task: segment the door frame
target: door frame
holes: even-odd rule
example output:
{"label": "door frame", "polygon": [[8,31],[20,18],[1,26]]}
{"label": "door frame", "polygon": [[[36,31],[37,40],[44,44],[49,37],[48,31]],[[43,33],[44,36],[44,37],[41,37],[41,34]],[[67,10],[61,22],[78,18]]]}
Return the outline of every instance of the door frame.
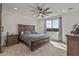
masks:
{"label": "door frame", "polygon": [[1,38],[2,34],[1,27],[1,21],[2,9],[2,4],[0,2],[0,53],[2,53],[1,41],[2,41]]}

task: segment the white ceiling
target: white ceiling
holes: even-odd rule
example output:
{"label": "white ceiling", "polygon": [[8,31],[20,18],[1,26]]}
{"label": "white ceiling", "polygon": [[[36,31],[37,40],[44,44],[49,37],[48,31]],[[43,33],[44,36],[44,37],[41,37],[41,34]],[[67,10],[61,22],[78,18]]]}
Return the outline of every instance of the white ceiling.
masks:
{"label": "white ceiling", "polygon": [[[49,7],[50,8],[49,12],[50,11],[54,12],[48,16],[50,16],[59,15],[70,12],[74,11],[79,10],[79,3],[46,3],[44,7],[42,8]],[[34,3],[15,3],[17,4],[11,3],[5,3],[7,4],[3,4],[3,9],[7,10],[8,11],[13,12],[18,14],[22,14],[32,16],[30,17],[36,17],[36,15],[32,12],[30,10],[33,8],[30,6],[36,7],[36,4]],[[74,8],[71,10],[67,10],[69,8]],[[14,10],[14,8],[19,8],[16,10]],[[42,4],[38,4],[41,6],[42,6]],[[61,10],[65,10],[64,12]],[[34,15],[35,15],[35,16],[34,16]]]}

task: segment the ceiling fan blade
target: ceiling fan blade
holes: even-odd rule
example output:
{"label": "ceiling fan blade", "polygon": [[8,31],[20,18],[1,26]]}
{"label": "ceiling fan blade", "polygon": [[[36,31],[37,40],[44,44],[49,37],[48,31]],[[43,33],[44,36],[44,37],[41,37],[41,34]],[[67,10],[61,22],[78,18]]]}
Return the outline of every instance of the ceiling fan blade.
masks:
{"label": "ceiling fan blade", "polygon": [[36,2],[37,8],[39,11],[42,11],[42,9]]}
{"label": "ceiling fan blade", "polygon": [[49,8],[45,8],[47,9],[44,9],[44,12],[48,10],[49,10]]}
{"label": "ceiling fan blade", "polygon": [[50,13],[53,13],[51,12],[43,12],[44,15],[46,15]]}
{"label": "ceiling fan blade", "polygon": [[46,16],[49,16],[47,13]]}
{"label": "ceiling fan blade", "polygon": [[51,12],[44,12],[47,13],[53,13]]}

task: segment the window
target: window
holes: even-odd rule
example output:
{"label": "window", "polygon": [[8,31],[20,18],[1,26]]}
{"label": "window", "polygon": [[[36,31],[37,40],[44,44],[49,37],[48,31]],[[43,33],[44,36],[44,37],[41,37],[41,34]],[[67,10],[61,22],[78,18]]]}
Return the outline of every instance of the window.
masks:
{"label": "window", "polygon": [[57,19],[48,20],[46,21],[46,25],[47,31],[58,31],[59,27],[59,18],[55,18]]}
{"label": "window", "polygon": [[50,20],[48,21],[46,21],[46,27],[48,28],[52,28],[52,21]]}
{"label": "window", "polygon": [[59,28],[59,19],[53,19],[53,28]]}

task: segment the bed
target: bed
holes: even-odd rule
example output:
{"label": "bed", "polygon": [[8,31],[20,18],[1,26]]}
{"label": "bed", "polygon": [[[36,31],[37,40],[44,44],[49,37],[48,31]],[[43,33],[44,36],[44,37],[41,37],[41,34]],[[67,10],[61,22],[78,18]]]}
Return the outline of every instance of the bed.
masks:
{"label": "bed", "polygon": [[31,51],[33,51],[46,44],[49,43],[49,38],[47,34],[39,33],[35,32],[35,26],[33,25],[28,25],[18,24],[18,30],[19,36],[19,40],[23,42],[29,47]]}

